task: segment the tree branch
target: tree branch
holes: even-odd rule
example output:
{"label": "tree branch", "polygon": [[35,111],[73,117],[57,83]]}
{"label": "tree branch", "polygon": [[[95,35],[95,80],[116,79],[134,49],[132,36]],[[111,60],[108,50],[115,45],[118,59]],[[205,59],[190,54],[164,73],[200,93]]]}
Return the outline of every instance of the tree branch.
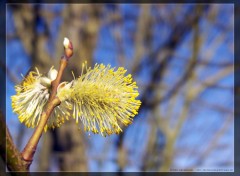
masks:
{"label": "tree branch", "polygon": [[[27,144],[22,152],[22,159],[24,163],[25,167],[25,169],[29,170],[29,168],[32,162],[35,152],[37,148],[38,143],[40,139],[45,126],[51,114],[55,107],[57,107],[61,102],[57,96],[56,97],[57,92],[57,88],[60,82],[64,71],[66,67],[68,62],[68,58],[72,56],[72,49],[73,49],[71,45],[70,44],[71,47],[69,48],[65,48],[65,54],[61,59],[60,63],[60,67],[56,78],[52,83],[50,97],[45,109],[41,115],[40,121],[33,134],[29,140]],[[69,49],[71,53],[69,56]]]}
{"label": "tree branch", "polygon": [[[27,172],[27,171],[24,166],[22,161],[20,152],[18,150],[15,145],[13,141],[10,133],[5,123],[4,117],[1,111],[0,112],[0,149],[0,153],[3,160],[6,164],[9,171],[20,171]],[[6,141],[4,140],[5,138],[6,140]]]}

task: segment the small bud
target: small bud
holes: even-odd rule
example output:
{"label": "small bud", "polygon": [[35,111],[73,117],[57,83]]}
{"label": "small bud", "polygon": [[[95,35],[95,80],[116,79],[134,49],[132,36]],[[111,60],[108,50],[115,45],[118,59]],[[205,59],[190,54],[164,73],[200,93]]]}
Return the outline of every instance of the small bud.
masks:
{"label": "small bud", "polygon": [[63,42],[64,48],[69,48],[69,43],[70,43],[69,39],[65,37]]}
{"label": "small bud", "polygon": [[46,87],[50,87],[51,83],[51,80],[49,78],[45,77],[41,77],[40,80],[40,84]]}
{"label": "small bud", "polygon": [[56,79],[58,72],[56,69],[50,69],[48,73],[48,78],[52,81]]}
{"label": "small bud", "polygon": [[67,58],[71,57],[73,54],[73,47],[72,43],[69,39],[65,37],[63,43],[65,55],[67,56]]}

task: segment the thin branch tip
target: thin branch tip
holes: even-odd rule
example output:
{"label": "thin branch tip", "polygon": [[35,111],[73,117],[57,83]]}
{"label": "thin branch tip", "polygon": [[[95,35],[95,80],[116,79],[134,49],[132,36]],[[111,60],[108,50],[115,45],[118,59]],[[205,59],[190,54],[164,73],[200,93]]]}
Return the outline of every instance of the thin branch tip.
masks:
{"label": "thin branch tip", "polygon": [[[48,120],[55,107],[56,107],[61,104],[61,103],[60,99],[56,96],[57,92],[57,89],[61,81],[63,73],[67,65],[68,61],[68,60],[73,54],[73,49],[71,41],[68,40],[70,39],[64,38],[64,43],[63,41],[64,49],[64,55],[65,56],[61,57],[59,70],[57,71],[55,70],[51,70],[50,75],[52,81],[51,82],[51,90],[50,97],[46,106],[46,107],[42,113],[41,116],[39,123],[31,137],[23,150],[21,154],[22,161],[26,170],[29,170],[29,168],[32,163],[37,146],[40,139],[44,130]],[[43,80],[41,81],[44,81],[49,84],[49,81]]]}

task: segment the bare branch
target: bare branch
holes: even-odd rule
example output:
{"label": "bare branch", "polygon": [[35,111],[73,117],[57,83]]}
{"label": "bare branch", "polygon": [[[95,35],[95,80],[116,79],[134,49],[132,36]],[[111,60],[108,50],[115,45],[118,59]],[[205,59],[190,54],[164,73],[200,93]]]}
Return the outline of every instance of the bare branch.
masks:
{"label": "bare branch", "polygon": [[[3,115],[1,111],[0,112],[0,150],[1,156],[3,160],[6,164],[8,168],[9,171],[22,171],[27,173],[28,170],[23,166],[21,155],[14,143],[12,139],[11,135],[5,123]],[[4,140],[5,138],[6,140],[6,141]]]}

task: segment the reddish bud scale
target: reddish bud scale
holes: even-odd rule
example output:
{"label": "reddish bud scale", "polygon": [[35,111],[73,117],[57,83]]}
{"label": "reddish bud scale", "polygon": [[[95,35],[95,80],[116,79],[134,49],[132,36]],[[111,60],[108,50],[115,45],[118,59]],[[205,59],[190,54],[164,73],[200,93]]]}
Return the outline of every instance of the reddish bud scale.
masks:
{"label": "reddish bud scale", "polygon": [[73,54],[73,46],[71,41],[69,41],[69,43],[66,49],[64,46],[64,48],[65,56],[69,59]]}
{"label": "reddish bud scale", "polygon": [[70,48],[68,49],[73,49],[73,46],[71,41],[70,40],[68,47]]}

